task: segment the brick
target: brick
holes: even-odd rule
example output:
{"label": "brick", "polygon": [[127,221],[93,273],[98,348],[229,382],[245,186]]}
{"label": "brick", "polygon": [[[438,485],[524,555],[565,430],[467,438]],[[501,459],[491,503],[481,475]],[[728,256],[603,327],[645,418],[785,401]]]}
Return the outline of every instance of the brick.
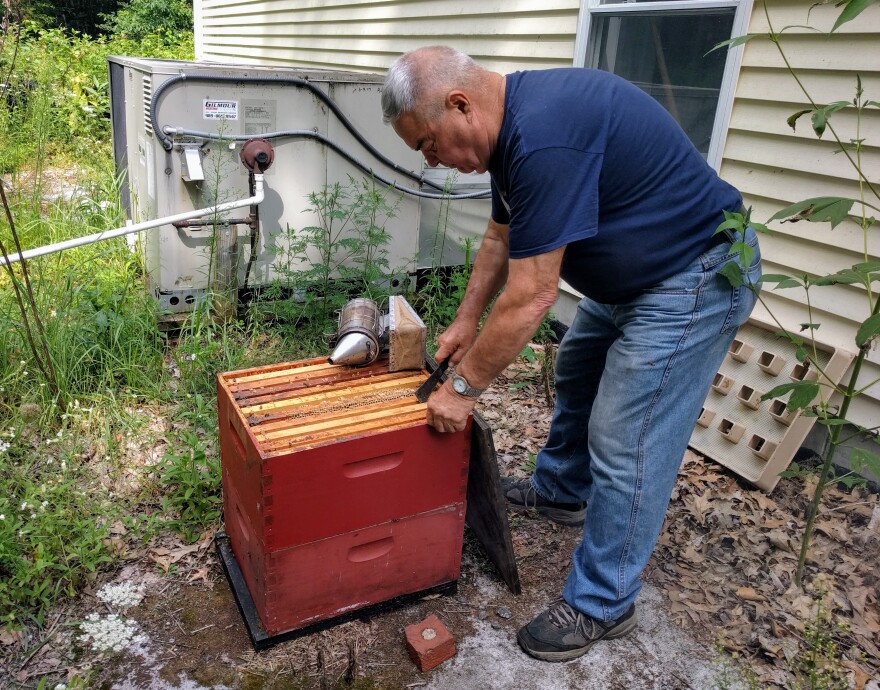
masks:
{"label": "brick", "polygon": [[454,655],[456,651],[453,637],[446,627],[433,613],[421,622],[410,625],[405,628],[406,638],[409,655],[422,672],[429,671]]}

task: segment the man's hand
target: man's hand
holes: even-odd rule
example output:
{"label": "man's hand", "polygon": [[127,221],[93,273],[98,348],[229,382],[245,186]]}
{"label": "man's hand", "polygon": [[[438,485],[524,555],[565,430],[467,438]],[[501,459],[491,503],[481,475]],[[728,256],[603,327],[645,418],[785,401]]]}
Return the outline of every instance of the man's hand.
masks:
{"label": "man's hand", "polygon": [[452,366],[458,364],[474,343],[477,332],[477,324],[462,318],[456,318],[444,332],[437,338],[438,348],[435,354],[435,360],[440,363],[449,357]]}
{"label": "man's hand", "polygon": [[459,395],[452,390],[451,381],[447,380],[429,399],[427,411],[427,422],[438,431],[446,433],[464,430],[468,417],[475,405],[476,400]]}

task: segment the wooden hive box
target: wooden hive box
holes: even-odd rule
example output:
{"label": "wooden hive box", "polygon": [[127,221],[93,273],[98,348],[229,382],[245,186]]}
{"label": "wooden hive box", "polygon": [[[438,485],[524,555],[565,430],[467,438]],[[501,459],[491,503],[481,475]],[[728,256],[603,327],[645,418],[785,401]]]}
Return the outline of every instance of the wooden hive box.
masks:
{"label": "wooden hive box", "polygon": [[348,612],[455,581],[459,578],[471,431],[441,435],[426,424],[426,405],[417,402],[413,392],[429,376],[425,370],[389,373],[387,360],[360,368],[329,365],[323,358],[220,374],[217,381],[225,523],[229,543],[266,635],[271,637],[313,625]]}

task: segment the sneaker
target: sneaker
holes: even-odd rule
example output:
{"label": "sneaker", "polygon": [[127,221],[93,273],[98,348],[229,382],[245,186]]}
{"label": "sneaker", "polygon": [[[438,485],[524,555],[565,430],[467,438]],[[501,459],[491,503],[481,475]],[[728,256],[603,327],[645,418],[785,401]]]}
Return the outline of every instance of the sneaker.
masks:
{"label": "sneaker", "polygon": [[534,489],[529,479],[515,479],[508,477],[501,477],[501,483],[502,491],[508,504],[515,510],[534,510],[559,524],[567,526],[578,526],[583,525],[586,511],[586,503],[562,503],[550,501],[537,493]]}
{"label": "sneaker", "polygon": [[592,618],[574,609],[561,598],[519,631],[517,637],[519,644],[526,653],[535,658],[546,661],[566,661],[582,656],[598,641],[619,638],[631,632],[636,626],[635,605],[631,606],[628,611],[615,621],[605,622]]}

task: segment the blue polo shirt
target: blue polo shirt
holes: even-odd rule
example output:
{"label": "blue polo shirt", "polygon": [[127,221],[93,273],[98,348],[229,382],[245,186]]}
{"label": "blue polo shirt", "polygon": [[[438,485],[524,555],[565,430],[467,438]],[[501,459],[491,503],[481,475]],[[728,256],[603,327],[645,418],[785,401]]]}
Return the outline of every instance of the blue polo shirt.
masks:
{"label": "blue polo shirt", "polygon": [[507,76],[503,121],[489,167],[492,180],[492,217],[498,223],[509,224],[510,258],[525,258],[566,246],[561,277],[582,293],[602,303],[622,303],[685,268],[710,246],[713,232],[724,219],[723,210],[738,211],[743,203],[739,192],[717,176],[669,113],[650,96],[622,78],[600,70],[572,68],[515,73]]}

